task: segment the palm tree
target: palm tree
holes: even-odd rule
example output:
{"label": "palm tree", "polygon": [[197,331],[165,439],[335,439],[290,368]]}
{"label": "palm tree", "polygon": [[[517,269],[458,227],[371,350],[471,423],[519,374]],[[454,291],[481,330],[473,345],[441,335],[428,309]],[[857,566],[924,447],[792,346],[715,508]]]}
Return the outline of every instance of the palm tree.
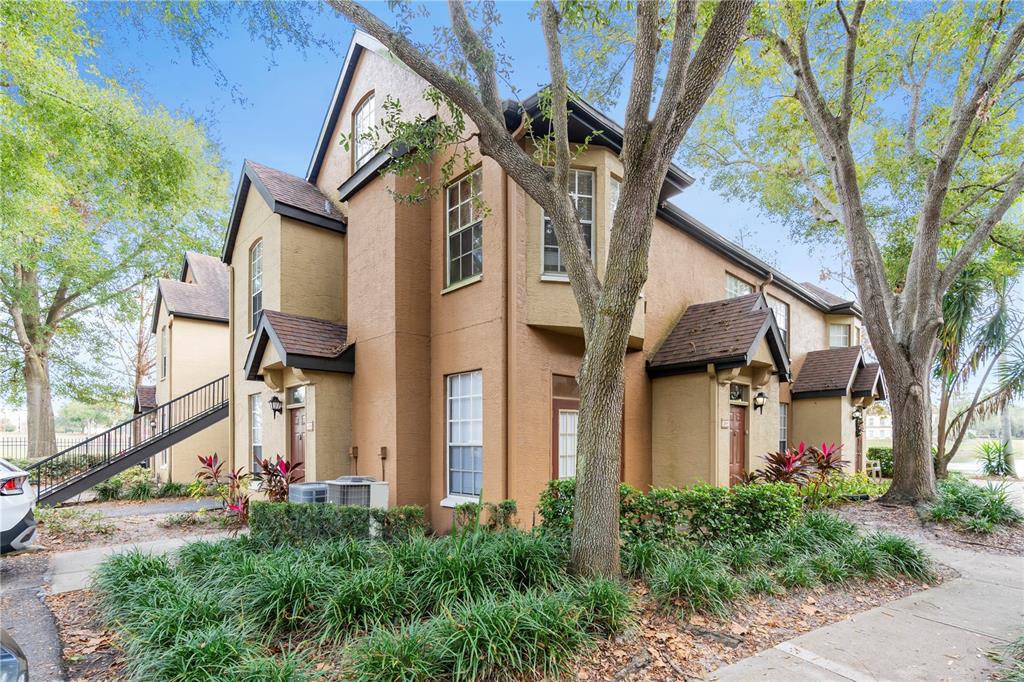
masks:
{"label": "palm tree", "polygon": [[[936,358],[934,373],[939,399],[935,467],[937,477],[944,478],[947,474],[947,465],[959,449],[975,417],[997,412],[1015,398],[1024,394],[1024,348],[1019,337],[1024,324],[1024,317],[1014,305],[1013,291],[1015,280],[989,263],[975,262],[966,267],[943,298],[943,325],[939,332],[940,346]],[[973,379],[977,382],[968,404],[954,408],[954,399],[965,390]],[[999,380],[996,387],[986,391],[989,377],[998,365]],[[1002,356],[1009,358],[1000,363]]]}

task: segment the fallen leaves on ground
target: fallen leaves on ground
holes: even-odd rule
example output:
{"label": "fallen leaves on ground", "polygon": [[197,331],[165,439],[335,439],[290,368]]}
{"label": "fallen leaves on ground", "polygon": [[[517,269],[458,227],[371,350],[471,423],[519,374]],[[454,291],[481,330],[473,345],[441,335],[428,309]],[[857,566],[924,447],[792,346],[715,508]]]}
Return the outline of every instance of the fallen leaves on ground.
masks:
{"label": "fallen leaves on ground", "polygon": [[115,647],[112,634],[102,627],[95,611],[94,595],[89,589],[47,596],[46,601],[53,614],[58,626],[68,678],[72,682],[103,682],[120,679],[123,662],[120,651]]}

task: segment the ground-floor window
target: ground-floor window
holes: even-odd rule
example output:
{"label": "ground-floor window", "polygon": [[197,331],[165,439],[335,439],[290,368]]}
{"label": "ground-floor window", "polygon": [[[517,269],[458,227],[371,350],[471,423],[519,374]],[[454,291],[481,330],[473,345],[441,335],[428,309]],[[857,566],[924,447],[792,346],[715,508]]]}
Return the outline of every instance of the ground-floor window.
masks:
{"label": "ground-floor window", "polygon": [[249,395],[250,437],[250,444],[252,464],[252,471],[255,472],[259,471],[259,464],[262,459],[262,417],[260,399],[260,393]]}
{"label": "ground-floor window", "polygon": [[169,462],[168,450],[164,449],[166,450],[161,451],[160,455],[161,461],[161,466],[166,467]]}
{"label": "ground-floor window", "polygon": [[789,404],[785,403],[780,403],[779,408],[779,451],[782,452],[788,449],[788,432],[789,410]]}
{"label": "ground-floor window", "polygon": [[446,379],[447,427],[446,438],[448,495],[478,497],[482,489],[482,374],[480,370],[450,375]]}
{"label": "ground-floor window", "polygon": [[558,477],[562,479],[575,477],[577,460],[577,436],[579,412],[575,409],[560,409],[558,413]]}

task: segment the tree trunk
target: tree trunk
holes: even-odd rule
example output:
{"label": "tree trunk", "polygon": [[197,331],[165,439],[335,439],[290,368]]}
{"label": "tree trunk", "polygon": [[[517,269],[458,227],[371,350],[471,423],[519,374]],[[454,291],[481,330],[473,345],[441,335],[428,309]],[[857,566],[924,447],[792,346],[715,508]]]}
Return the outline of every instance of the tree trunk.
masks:
{"label": "tree trunk", "polygon": [[1000,414],[1000,435],[1001,439],[1005,444],[1004,455],[1004,459],[1009,476],[1016,477],[1015,456],[1013,445],[1013,438],[1010,415],[1010,404],[1008,403],[1002,407]]}
{"label": "tree trunk", "polygon": [[882,498],[883,502],[918,504],[936,499],[935,474],[931,444],[931,410],[928,375],[932,357],[914,360],[906,359],[893,369],[883,366],[886,376],[893,420],[893,480],[889,490]]}
{"label": "tree trunk", "polygon": [[48,361],[34,352],[25,352],[24,357],[24,377],[27,396],[28,458],[40,458],[55,454],[56,450],[55,430]]}
{"label": "tree trunk", "polygon": [[606,338],[592,339],[584,355],[579,377],[580,395],[580,414],[578,451],[580,455],[577,472],[577,490],[588,491],[585,495],[577,493],[574,505],[574,529],[571,541],[571,568],[577,575],[615,577],[620,574],[619,531],[620,500],[619,496],[622,416],[624,387],[624,364],[621,356],[617,361],[610,361],[601,350],[616,345]]}
{"label": "tree trunk", "polygon": [[939,481],[948,477],[948,464],[951,458],[944,455],[934,457],[934,466],[935,478]]}

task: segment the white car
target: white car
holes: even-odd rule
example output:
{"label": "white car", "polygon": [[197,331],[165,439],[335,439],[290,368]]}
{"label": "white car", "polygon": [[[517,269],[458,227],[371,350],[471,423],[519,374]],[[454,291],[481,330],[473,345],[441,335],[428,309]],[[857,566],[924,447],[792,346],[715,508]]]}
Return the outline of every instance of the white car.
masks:
{"label": "white car", "polygon": [[36,523],[33,513],[36,497],[35,491],[29,482],[29,474],[25,471],[0,458],[0,554],[26,549],[35,539]]}

